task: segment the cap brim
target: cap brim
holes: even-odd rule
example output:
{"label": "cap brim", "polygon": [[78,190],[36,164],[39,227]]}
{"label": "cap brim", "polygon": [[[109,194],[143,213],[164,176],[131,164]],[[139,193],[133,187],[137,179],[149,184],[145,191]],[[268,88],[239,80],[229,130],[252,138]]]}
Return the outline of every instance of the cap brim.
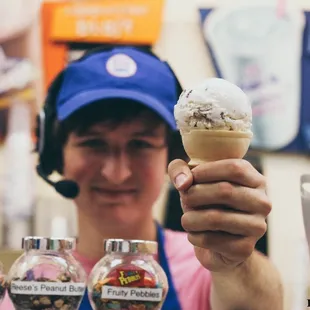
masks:
{"label": "cap brim", "polygon": [[136,101],[150,108],[156,113],[164,119],[173,130],[177,129],[175,120],[173,116],[170,111],[166,109],[164,105],[153,97],[139,92],[119,89],[104,89],[100,90],[92,90],[77,94],[69,100],[62,104],[58,109],[58,119],[61,121],[66,119],[72,114],[77,111],[81,108],[91,103],[99,100],[110,99],[128,99]]}

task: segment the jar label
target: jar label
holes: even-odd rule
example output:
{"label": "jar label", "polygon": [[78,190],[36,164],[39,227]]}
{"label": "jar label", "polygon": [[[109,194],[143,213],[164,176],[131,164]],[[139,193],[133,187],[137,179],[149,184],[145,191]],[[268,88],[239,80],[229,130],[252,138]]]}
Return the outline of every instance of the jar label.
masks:
{"label": "jar label", "polygon": [[135,287],[144,286],[145,271],[143,270],[132,270],[116,269],[116,276],[118,283],[118,285],[122,287],[123,286],[131,287],[133,286]]}
{"label": "jar label", "polygon": [[25,281],[12,281],[10,284],[10,290],[11,294],[28,295],[47,295],[70,296],[80,296],[84,295],[85,287],[85,283],[73,283],[51,282],[47,282]]}
{"label": "jar label", "polygon": [[162,300],[163,296],[163,290],[160,288],[139,288],[119,287],[107,286],[103,286],[102,289],[102,293],[101,298],[105,299],[122,300],[148,301],[160,302]]}
{"label": "jar label", "polygon": [[148,269],[144,269],[133,264],[123,264],[115,267],[106,274],[104,273],[99,273],[95,280],[90,298],[97,308],[98,309],[114,309],[131,310],[135,309],[152,310],[159,310],[167,294],[167,288],[160,277],[155,272],[152,268]]}

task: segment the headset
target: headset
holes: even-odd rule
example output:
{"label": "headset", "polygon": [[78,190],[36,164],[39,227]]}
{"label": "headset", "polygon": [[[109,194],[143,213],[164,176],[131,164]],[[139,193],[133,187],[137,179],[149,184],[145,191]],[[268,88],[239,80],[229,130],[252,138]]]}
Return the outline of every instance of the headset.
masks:
{"label": "headset", "polygon": [[[54,129],[56,117],[56,102],[58,94],[62,86],[63,79],[66,68],[59,72],[50,85],[47,92],[47,95],[42,108],[37,116],[36,120],[37,124],[35,133],[37,138],[35,151],[39,154],[38,163],[36,169],[39,176],[56,190],[60,194],[66,198],[73,199],[77,197],[79,193],[79,187],[75,181],[64,179],[56,182],[52,181],[49,177],[53,172],[58,170],[59,164],[59,158],[61,158],[60,150],[57,146],[54,140]],[[151,47],[147,46],[133,46],[131,45],[126,47],[134,48],[143,53],[145,53],[156,58],[167,66],[175,79],[177,97],[181,94],[183,90],[179,80],[170,66],[167,62],[160,59],[157,55],[152,52]],[[82,61],[86,58],[98,53],[108,52],[121,45],[104,45],[86,51],[79,59],[71,61],[70,63]]]}

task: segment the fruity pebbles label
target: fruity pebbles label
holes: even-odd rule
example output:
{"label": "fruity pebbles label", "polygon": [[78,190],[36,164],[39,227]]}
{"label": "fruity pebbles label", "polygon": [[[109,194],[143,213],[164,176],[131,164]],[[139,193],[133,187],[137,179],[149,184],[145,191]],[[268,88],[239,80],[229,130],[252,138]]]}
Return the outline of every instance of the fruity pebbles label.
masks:
{"label": "fruity pebbles label", "polygon": [[161,284],[157,282],[157,279],[146,271],[135,266],[125,265],[127,266],[119,266],[113,270],[104,278],[99,280],[95,285],[92,294],[92,299],[98,310],[112,309],[127,310],[153,310],[160,309],[160,307],[164,297],[164,290]]}

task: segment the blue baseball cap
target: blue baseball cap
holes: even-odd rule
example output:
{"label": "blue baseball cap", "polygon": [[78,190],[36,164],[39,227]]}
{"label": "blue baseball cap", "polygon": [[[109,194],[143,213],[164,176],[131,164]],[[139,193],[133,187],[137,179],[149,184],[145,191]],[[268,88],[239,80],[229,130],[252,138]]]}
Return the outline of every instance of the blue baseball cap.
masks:
{"label": "blue baseball cap", "polygon": [[58,120],[62,121],[81,108],[100,100],[107,99],[129,99],[141,103],[155,112],[173,129],[176,130],[176,125],[174,115],[174,106],[178,100],[178,96],[176,84],[176,78],[166,63],[151,55],[131,47],[116,47],[112,49],[100,51],[92,54],[68,65],[64,72],[62,85],[56,101],[57,113]]}

